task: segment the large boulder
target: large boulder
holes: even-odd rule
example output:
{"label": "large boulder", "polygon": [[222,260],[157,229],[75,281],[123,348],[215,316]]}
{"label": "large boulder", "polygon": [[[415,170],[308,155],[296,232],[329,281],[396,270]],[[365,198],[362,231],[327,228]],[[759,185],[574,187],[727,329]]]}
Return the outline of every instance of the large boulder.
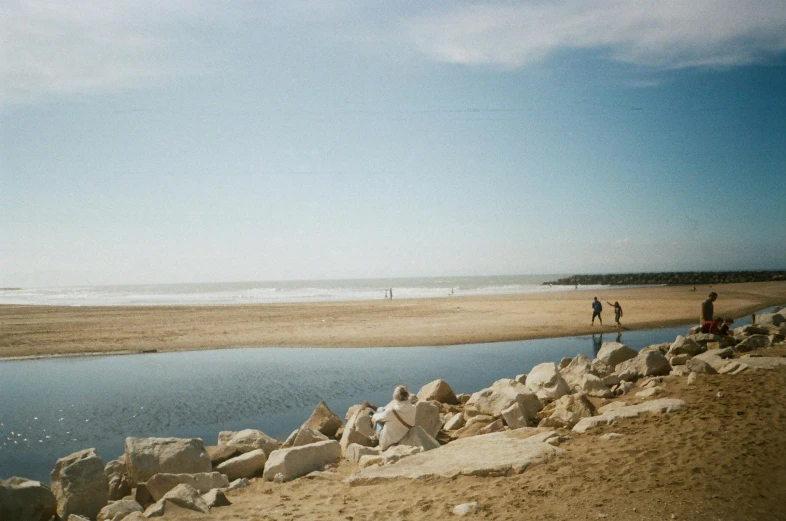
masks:
{"label": "large boulder", "polygon": [[446,404],[457,405],[459,402],[457,397],[449,385],[442,378],[431,382],[425,385],[416,393],[419,400],[431,400]]}
{"label": "large boulder", "polygon": [[420,425],[416,425],[409,429],[409,430],[404,437],[397,445],[402,446],[417,447],[425,451],[435,449],[439,447],[440,445],[438,441],[424,429]]}
{"label": "large boulder", "polygon": [[538,414],[543,418],[538,425],[539,427],[562,428],[570,429],[575,425],[583,418],[595,415],[595,407],[585,394],[565,395],[545,408]]}
{"label": "large boulder", "polygon": [[298,433],[293,441],[291,446],[300,446],[321,441],[327,441],[329,438],[321,432],[305,425],[303,425],[298,431]]}
{"label": "large boulder", "polygon": [[130,514],[134,512],[142,512],[144,511],[143,507],[133,500],[129,500],[121,499],[110,503],[101,509],[95,521],[120,521],[126,518]]}
{"label": "large boulder", "polygon": [[223,445],[216,445],[214,446],[206,446],[205,449],[214,467],[227,460],[242,454],[242,452],[237,446]]}
{"label": "large boulder", "polygon": [[307,421],[303,425],[318,431],[328,437],[335,437],[338,430],[342,425],[342,420],[330,410],[325,401],[321,401],[316,407]]}
{"label": "large boulder", "polygon": [[131,494],[131,488],[128,482],[126,474],[126,463],[120,459],[116,459],[106,464],[104,471],[108,480],[108,500],[113,501],[121,499]]}
{"label": "large boulder", "polygon": [[501,416],[503,411],[515,403],[519,403],[523,406],[528,420],[534,420],[538,412],[544,407],[536,395],[530,391],[528,387],[514,380],[508,379],[501,379],[493,383],[491,387],[484,389],[472,394],[466,405],[474,408],[481,413],[493,416]]}
{"label": "large boulder", "polygon": [[326,465],[337,463],[341,457],[341,446],[337,441],[331,440],[303,446],[277,450],[272,452],[265,465],[263,479],[267,481],[273,481],[281,473],[280,481],[288,481],[303,476],[315,470],[322,470]]}
{"label": "large boulder", "polygon": [[635,373],[636,377],[657,376],[670,374],[671,369],[671,365],[664,355],[658,350],[652,350],[639,354],[635,357],[619,364],[615,367],[615,371],[618,375],[630,371]]}
{"label": "large boulder", "polygon": [[752,335],[746,338],[737,344],[736,343],[735,349],[739,351],[749,351],[751,350],[770,346],[770,341],[769,336],[765,335],[760,335]]}
{"label": "large boulder", "polygon": [[716,374],[717,370],[708,362],[697,357],[694,357],[687,361],[686,366],[691,372],[699,374]]}
{"label": "large boulder", "polygon": [[611,366],[615,366],[629,359],[633,358],[637,355],[637,351],[619,342],[604,342],[599,351],[596,358],[605,364]]}
{"label": "large boulder", "polygon": [[443,424],[440,413],[440,408],[436,405],[427,401],[419,401],[416,405],[416,412],[415,425],[422,427],[431,437],[436,437]]}
{"label": "large boulder", "polygon": [[261,474],[264,470],[267,459],[264,449],[256,449],[256,450],[246,453],[226,461],[217,466],[216,471],[227,476],[230,482],[240,478],[250,478]]}
{"label": "large boulder", "polygon": [[57,502],[57,514],[62,520],[72,514],[82,515],[91,519],[95,519],[100,511],[108,503],[108,480],[104,470],[104,464],[93,447],[75,453],[57,460],[55,467],[50,476],[52,490]]}
{"label": "large boulder", "polygon": [[579,354],[571,360],[564,367],[560,368],[560,373],[565,381],[572,390],[580,386],[583,379],[586,374],[595,374],[592,364],[588,357],[582,354]]}
{"label": "large boulder", "polygon": [[723,339],[719,336],[714,334],[704,333],[697,334],[691,335],[688,338],[693,341],[701,347],[702,351],[706,349],[708,344],[712,342],[719,342]]}
{"label": "large boulder", "polygon": [[694,356],[703,351],[702,347],[690,337],[677,336],[675,340],[670,347],[667,354],[670,356],[683,355]]}
{"label": "large boulder", "polygon": [[47,521],[55,515],[57,506],[54,494],[49,488],[43,486],[40,482],[17,477],[13,477],[5,480],[0,480],[0,519],[5,520],[28,521]]}
{"label": "large boulder", "polygon": [[376,438],[376,433],[371,422],[371,417],[367,408],[357,408],[353,415],[348,421],[342,433],[340,441],[341,454],[345,454],[349,446],[353,444],[369,447],[373,446]]}
{"label": "large boulder", "polygon": [[600,377],[590,373],[586,373],[578,386],[578,390],[592,397],[607,398],[613,397],[613,393]]}
{"label": "large boulder", "polygon": [[531,426],[531,423],[527,417],[526,411],[520,403],[516,402],[501,412],[505,422],[510,429],[516,429]]}
{"label": "large boulder", "polygon": [[547,401],[553,401],[569,393],[570,389],[568,385],[561,375],[553,361],[536,365],[532,369],[527,376],[526,385],[540,400]]}
{"label": "large boulder", "polygon": [[133,487],[146,481],[155,474],[162,473],[186,474],[208,472],[212,472],[212,464],[202,440],[197,438],[186,439],[178,438],[138,438],[128,437],[125,441],[125,457],[127,469],[128,482]]}
{"label": "large boulder", "polygon": [[183,474],[160,473],[153,476],[146,482],[146,486],[154,501],[158,501],[163,498],[165,494],[180,484],[188,484],[194,488],[202,494],[204,494],[215,488],[225,488],[229,486],[229,480],[227,476],[219,472],[210,472],[209,473]]}
{"label": "large boulder", "polygon": [[379,455],[381,451],[376,447],[369,447],[358,444],[352,444],[347,447],[344,453],[345,455],[345,459],[356,463],[359,462],[362,456],[371,455]]}
{"label": "large boulder", "polygon": [[443,427],[445,431],[450,431],[462,428],[465,422],[463,413],[455,413],[446,421]]}
{"label": "large boulder", "polygon": [[231,431],[221,431],[218,436],[217,445],[226,445],[238,448],[241,453],[250,452],[259,449],[263,449],[268,456],[271,452],[279,447],[278,441],[261,431],[253,429],[245,429],[237,432]]}
{"label": "large boulder", "polygon": [[786,322],[786,313],[782,312],[777,313],[764,313],[756,316],[756,324],[759,326],[764,326],[771,325],[778,326],[785,322]]}
{"label": "large boulder", "polygon": [[145,511],[144,515],[149,518],[162,516],[166,513],[168,504],[174,505],[180,508],[208,514],[210,513],[209,507],[196,489],[187,484],[180,484],[170,491],[160,500]]}

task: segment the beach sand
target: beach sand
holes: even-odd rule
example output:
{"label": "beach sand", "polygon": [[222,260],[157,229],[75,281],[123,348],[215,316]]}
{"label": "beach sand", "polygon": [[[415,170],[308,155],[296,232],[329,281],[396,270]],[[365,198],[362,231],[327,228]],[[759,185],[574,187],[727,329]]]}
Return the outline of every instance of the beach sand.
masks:
{"label": "beach sand", "polygon": [[[664,379],[661,396],[685,399],[687,407],[670,414],[642,416],[588,431],[585,435],[560,430],[571,438],[560,445],[568,454],[551,462],[527,468],[522,474],[505,477],[459,477],[454,479],[432,478],[421,480],[398,479],[379,484],[352,487],[338,480],[301,479],[279,485],[254,479],[250,487],[227,493],[233,505],[214,509],[210,516],[186,511],[169,513],[162,519],[227,521],[234,520],[381,520],[424,521],[458,519],[451,511],[456,505],[477,500],[481,510],[468,519],[507,520],[610,520],[623,521],[678,520],[701,521],[734,520],[786,520],[786,402],[783,398],[786,387],[786,365],[774,370],[747,371],[738,375],[698,375],[697,381],[689,386],[687,377],[674,376]],[[358,470],[357,465],[343,460],[334,472],[344,477]],[[786,346],[759,351],[766,356],[786,356]],[[599,436],[613,432],[623,435],[606,441]],[[641,401],[630,394],[619,399],[629,403]]]}
{"label": "beach sand", "polygon": [[[786,303],[786,281],[699,286],[668,286],[619,289],[611,288],[595,292],[567,290],[559,293],[454,298],[255,305],[155,307],[65,307],[0,305],[0,358],[136,352],[148,350],[164,351],[276,346],[355,347],[448,345],[565,336],[615,330],[613,309],[605,302],[619,300],[624,310],[622,322],[625,329],[643,329],[662,326],[698,323],[700,303],[711,290],[720,294],[715,306],[716,316],[742,316],[767,306]],[[590,326],[591,300],[596,295],[604,304],[603,325]]]}

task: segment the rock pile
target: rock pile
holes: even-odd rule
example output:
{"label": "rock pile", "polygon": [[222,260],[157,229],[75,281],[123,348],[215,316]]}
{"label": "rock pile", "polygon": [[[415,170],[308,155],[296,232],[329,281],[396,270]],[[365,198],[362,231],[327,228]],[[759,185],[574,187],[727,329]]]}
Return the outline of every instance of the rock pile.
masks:
{"label": "rock pile", "polygon": [[[249,485],[252,478],[279,483],[305,477],[327,476],[342,458],[357,463],[361,470],[346,480],[354,485],[392,477],[419,477],[427,473],[446,476],[460,474],[487,475],[520,472],[531,465],[566,454],[554,446],[574,435],[644,413],[668,413],[685,406],[683,401],[671,398],[646,399],[662,394],[669,381],[687,375],[689,384],[702,374],[732,374],[786,364],[786,358],[738,356],[749,351],[783,343],[786,336],[786,310],[758,317],[757,325],[735,328],[730,336],[721,337],[693,331],[670,342],[649,346],[638,352],[618,342],[605,342],[593,361],[583,355],[537,365],[528,374],[500,380],[474,394],[455,394],[446,381],[436,380],[423,386],[412,399],[416,406],[416,424],[399,444],[380,452],[367,404],[351,406],[342,420],[321,401],[309,418],[282,443],[256,429],[220,432],[215,446],[206,446],[201,439],[159,438],[126,438],[124,454],[105,465],[94,449],[87,449],[59,459],[51,474],[51,488],[24,478],[0,479],[0,520],[47,521],[53,518],[119,521],[160,517],[173,507],[209,514],[211,509],[231,504],[225,493]],[[636,390],[631,403],[618,399]]]}

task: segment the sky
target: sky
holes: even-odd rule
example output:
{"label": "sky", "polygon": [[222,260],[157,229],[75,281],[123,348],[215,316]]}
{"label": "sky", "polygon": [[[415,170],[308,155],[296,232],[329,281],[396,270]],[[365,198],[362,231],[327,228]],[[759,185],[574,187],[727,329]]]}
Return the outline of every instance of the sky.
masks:
{"label": "sky", "polygon": [[601,0],[442,2],[291,0],[286,2],[150,0],[0,0],[0,287],[426,276],[599,273],[653,271],[786,269],[786,3],[781,0]]}

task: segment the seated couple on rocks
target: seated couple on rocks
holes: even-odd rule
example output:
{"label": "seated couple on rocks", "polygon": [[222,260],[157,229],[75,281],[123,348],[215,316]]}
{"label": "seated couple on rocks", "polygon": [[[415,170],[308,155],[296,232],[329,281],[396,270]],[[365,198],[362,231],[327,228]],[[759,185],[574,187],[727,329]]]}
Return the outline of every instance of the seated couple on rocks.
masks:
{"label": "seated couple on rocks", "polygon": [[[416,408],[410,401],[410,395],[405,385],[399,385],[394,388],[392,399],[386,406],[377,408],[371,418],[373,424],[379,440],[379,448],[384,451],[389,447],[398,443],[405,437],[411,427],[415,425],[416,415]],[[366,402],[362,405],[372,408],[374,407]]]}

